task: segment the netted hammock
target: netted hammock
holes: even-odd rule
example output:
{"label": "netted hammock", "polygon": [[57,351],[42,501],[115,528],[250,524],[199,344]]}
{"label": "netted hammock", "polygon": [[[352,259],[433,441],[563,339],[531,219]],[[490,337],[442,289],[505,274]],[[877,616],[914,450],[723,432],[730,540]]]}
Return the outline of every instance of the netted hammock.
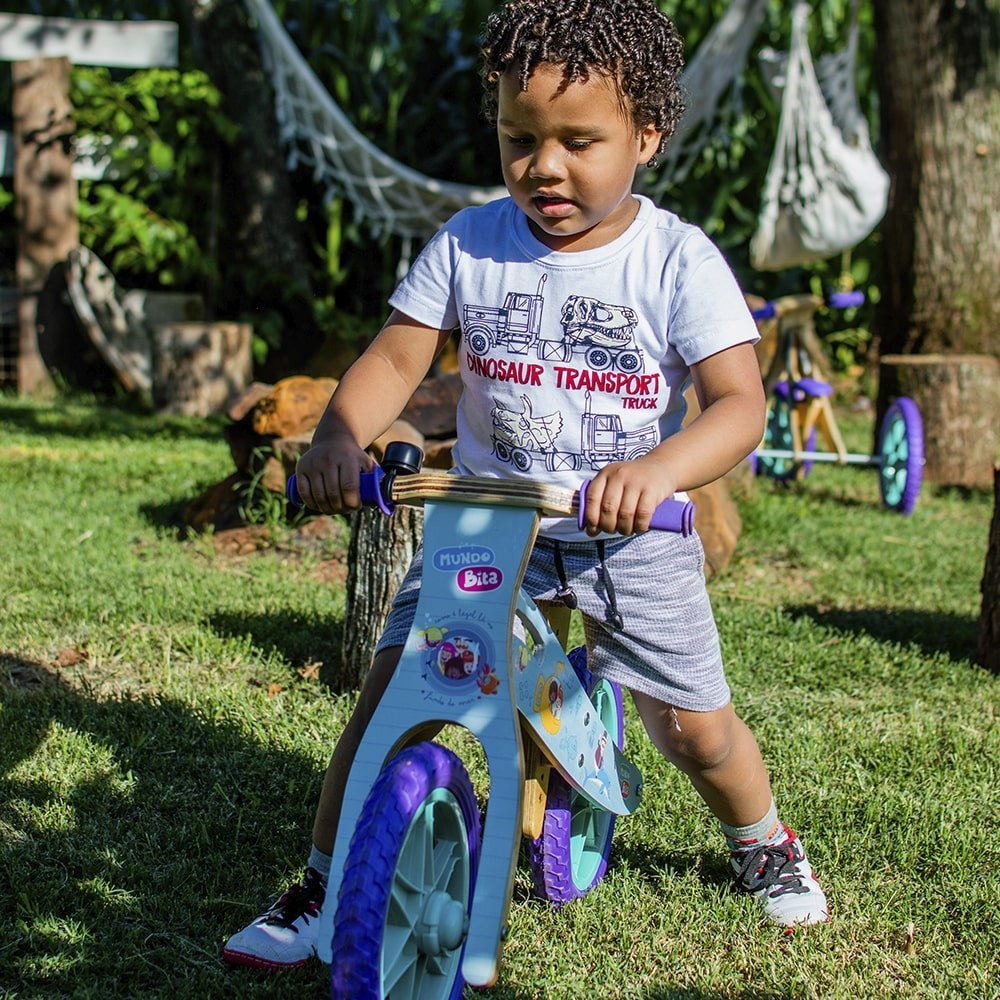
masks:
{"label": "netted hammock", "polygon": [[[289,151],[289,167],[307,164],[328,198],[340,194],[352,203],[356,215],[377,236],[393,234],[409,239],[429,236],[462,207],[491,201],[506,194],[504,187],[477,187],[433,179],[389,157],[356,129],[303,58],[267,0],[245,0],[255,24],[275,92],[280,136]],[[719,121],[723,98],[740,76],[768,0],[732,0],[725,14],[717,21],[686,68],[683,78],[688,107],[682,127],[671,143],[655,176],[682,177],[712,134],[710,123]],[[655,197],[659,187],[647,183],[648,192]]]}
{"label": "netted hammock", "polygon": [[[764,68],[781,97],[782,109],[777,145],[768,171],[759,223],[752,247],[752,261],[757,268],[774,269],[829,257],[853,246],[870,233],[885,211],[887,179],[872,151],[866,123],[860,111],[854,82],[857,44],[857,10],[846,50],[820,60],[818,81],[806,40],[809,4],[799,2],[794,11],[790,53],[764,55]],[[273,84],[281,140],[289,150],[289,168],[306,163],[328,198],[338,194],[350,201],[357,216],[376,237],[393,234],[404,238],[402,267],[407,263],[410,239],[428,237],[460,208],[493,200],[506,194],[504,187],[479,187],[437,180],[394,160],[358,131],[330,95],[296,47],[267,0],[247,0]],[[749,52],[767,8],[768,0],[733,0],[702,42],[682,74],[687,110],[655,173],[639,175],[638,186],[656,199],[668,185],[682,181],[707,143],[722,133],[740,103],[739,83]]]}
{"label": "netted hammock", "polygon": [[787,56],[767,49],[760,54],[766,79],[781,99],[781,114],[776,145],[765,181],[758,226],[750,245],[751,264],[759,270],[778,270],[828,258],[857,245],[872,232],[885,213],[890,180],[873,152],[865,119],[859,107],[855,82],[858,32],[856,0],[846,49],[813,63],[807,39],[809,3],[798,2],[793,11],[791,46]]}

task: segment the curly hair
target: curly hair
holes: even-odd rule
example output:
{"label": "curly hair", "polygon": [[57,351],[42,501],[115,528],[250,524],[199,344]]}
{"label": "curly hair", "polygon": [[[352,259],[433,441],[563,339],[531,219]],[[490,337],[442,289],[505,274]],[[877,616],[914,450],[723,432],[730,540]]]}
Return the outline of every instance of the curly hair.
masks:
{"label": "curly hair", "polygon": [[509,70],[516,72],[521,89],[525,89],[534,70],[541,62],[562,65],[565,81],[585,81],[591,72],[606,75],[615,82],[624,108],[638,132],[652,122],[663,137],[656,154],[660,154],[675,131],[685,108],[679,78],[684,62],[682,41],[671,19],[659,9],[655,0],[510,0],[488,16],[484,29],[482,51],[483,110],[489,121],[497,119],[499,78]]}

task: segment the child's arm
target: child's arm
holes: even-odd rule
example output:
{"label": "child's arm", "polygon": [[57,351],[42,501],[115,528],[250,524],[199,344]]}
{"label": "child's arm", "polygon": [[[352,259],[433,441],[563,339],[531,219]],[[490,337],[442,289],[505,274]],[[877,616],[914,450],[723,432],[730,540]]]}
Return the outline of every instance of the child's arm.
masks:
{"label": "child's arm", "polygon": [[314,433],[310,449],[298,460],[296,472],[299,491],[307,508],[330,514],[360,507],[359,474],[372,468],[374,462],[364,451],[399,415],[449,337],[451,331],[429,328],[395,309],[376,338],[339,382]]}
{"label": "child's arm", "polygon": [[702,412],[677,434],[670,437],[640,459],[606,465],[588,486],[585,520],[589,534],[605,531],[627,535],[647,530],[650,518],[657,505],[675,492],[695,488],[720,478],[759,445],[763,432],[765,400],[757,359],[751,344],[747,343],[728,348],[692,366],[692,377]]}

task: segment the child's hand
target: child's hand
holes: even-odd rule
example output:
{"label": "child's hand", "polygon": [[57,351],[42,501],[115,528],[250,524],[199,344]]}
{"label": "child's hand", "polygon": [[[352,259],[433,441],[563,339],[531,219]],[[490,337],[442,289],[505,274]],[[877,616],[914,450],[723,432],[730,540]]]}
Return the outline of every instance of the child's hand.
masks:
{"label": "child's hand", "polygon": [[601,469],[587,487],[584,522],[587,533],[592,536],[602,532],[630,535],[648,530],[651,517],[660,503],[673,495],[675,490],[671,475],[663,460],[651,454],[634,460],[610,464]]}
{"label": "child's hand", "polygon": [[375,464],[373,459],[358,445],[350,435],[341,433],[328,436],[317,442],[297,461],[296,474],[298,490],[307,508],[329,515],[360,508],[361,504],[359,484],[361,471],[371,471]]}

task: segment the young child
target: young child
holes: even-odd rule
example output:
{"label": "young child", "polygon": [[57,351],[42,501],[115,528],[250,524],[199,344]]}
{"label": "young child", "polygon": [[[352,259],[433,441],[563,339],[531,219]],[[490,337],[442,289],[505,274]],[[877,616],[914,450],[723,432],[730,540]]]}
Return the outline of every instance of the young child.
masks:
{"label": "young child", "polygon": [[[459,212],[433,238],[390,298],[393,311],[377,338],[341,381],[296,472],[304,503],[330,515],[359,507],[359,473],[374,465],[364,449],[393,423],[456,326],[461,328],[462,389],[453,459],[459,473],[517,478],[516,454],[537,456],[528,473],[573,488],[591,471],[583,533],[572,519],[544,519],[523,585],[537,601],[557,601],[571,591],[583,615],[590,671],[628,687],[651,741],[691,782],[721,825],[738,889],[755,896],[772,922],[790,926],[827,920],[827,904],[797,836],[779,820],[757,742],[733,710],[703,575],[703,553],[699,539],[645,529],[662,499],[720,478],[759,444],[765,403],[753,346],[757,333],[731,271],[704,233],[631,191],[636,167],[650,164],[674,131],[683,108],[678,84],[683,47],[673,25],[651,0],[510,0],[487,19],[484,42],[486,109],[496,122],[503,175],[510,197]],[[311,958],[347,772],[364,730],[398,662],[414,612],[419,584],[419,554],[398,594],[355,710],[334,752],[323,786],[304,880],[227,943],[224,955],[229,962],[271,968],[299,965]],[[702,412],[682,430],[684,388],[693,381]],[[548,452],[577,456],[565,472],[545,472]],[[496,321],[502,307],[510,312],[506,328]]]}

